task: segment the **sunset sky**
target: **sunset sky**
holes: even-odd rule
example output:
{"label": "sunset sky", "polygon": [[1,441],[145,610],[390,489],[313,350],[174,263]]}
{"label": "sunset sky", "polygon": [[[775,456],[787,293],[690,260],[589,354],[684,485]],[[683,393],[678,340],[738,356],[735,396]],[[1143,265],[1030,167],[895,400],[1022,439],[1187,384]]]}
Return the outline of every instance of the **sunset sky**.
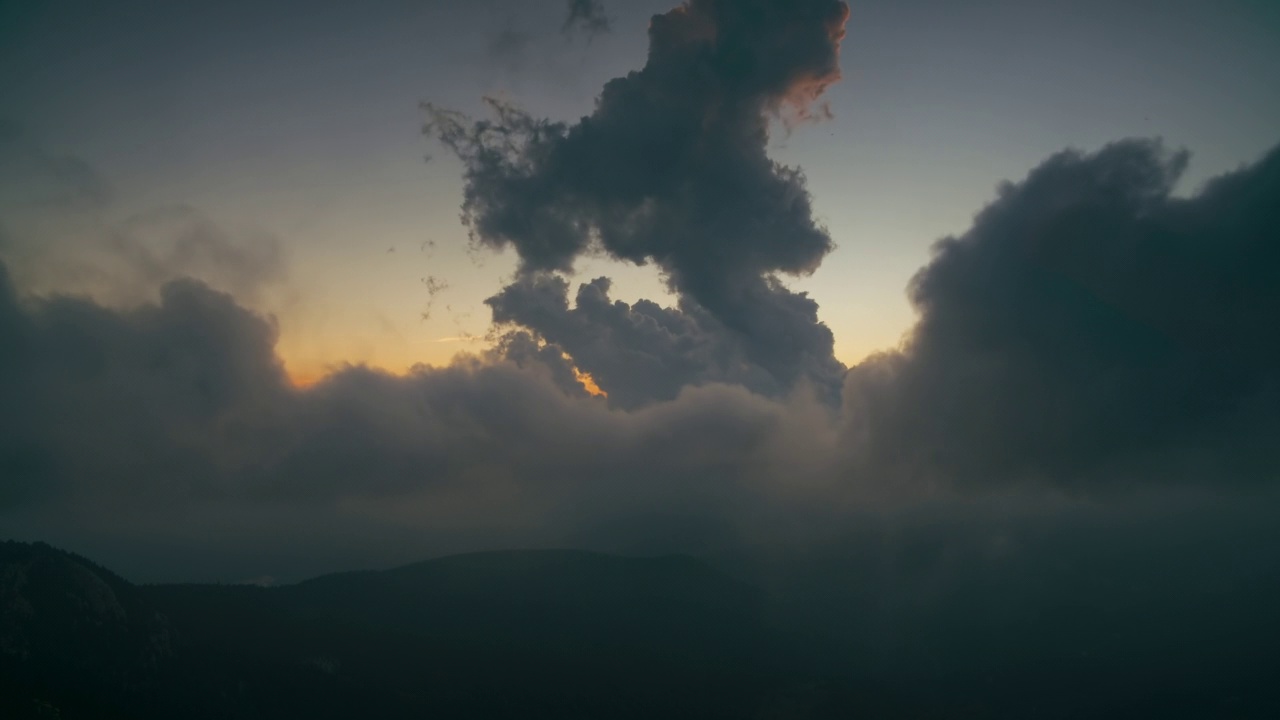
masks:
{"label": "sunset sky", "polygon": [[[779,0],[216,2],[0,1],[0,535],[84,549],[134,579],[235,581],[387,565],[478,548],[569,547],[615,552],[782,553],[785,548],[912,547],[904,538],[972,548],[982,562],[1037,552],[1046,527],[1101,548],[1108,537],[1177,538],[1188,516],[1243,575],[1280,565],[1272,511],[1280,505],[1280,83],[1280,4],[1264,0],[901,1]],[[889,518],[903,524],[872,543],[861,531]]]}
{"label": "sunset sky", "polygon": [[[364,363],[398,372],[418,363],[444,365],[456,352],[480,350],[491,319],[484,302],[514,269],[513,252],[468,251],[467,231],[458,218],[464,180],[458,161],[422,134],[422,101],[482,115],[482,96],[499,96],[545,118],[572,121],[589,112],[604,82],[644,65],[648,17],[669,8],[669,0],[606,3],[610,32],[565,32],[560,0],[455,2],[380,0],[371,3],[227,2],[217,4],[47,2],[4,2],[0,33],[0,115],[7,147],[77,160],[103,185],[105,199],[92,207],[19,207],[20,161],[2,164],[8,245],[0,248],[21,288],[34,292],[68,291],[131,301],[152,297],[154,290],[88,272],[103,234],[124,223],[163,243],[155,217],[182,207],[239,244],[276,243],[271,266],[234,288],[240,301],[279,319],[279,352],[293,378],[311,382],[335,365]],[[847,364],[896,345],[915,317],[903,291],[937,239],[964,230],[1001,181],[1020,179],[1045,156],[1069,146],[1091,151],[1116,138],[1158,136],[1193,155],[1178,191],[1194,191],[1205,179],[1258,158],[1276,139],[1280,121],[1280,8],[1263,0],[1086,2],[977,2],[960,9],[941,2],[857,2],[853,6],[841,55],[842,79],[825,92],[833,119],[773,131],[768,152],[775,160],[804,168],[816,218],[838,246],[812,275],[788,280],[794,290],[810,292],[835,337],[836,356]],[[614,299],[669,298],[657,272],[600,257],[576,261],[577,279],[612,276]],[[217,269],[190,265],[184,271],[213,276]]]}

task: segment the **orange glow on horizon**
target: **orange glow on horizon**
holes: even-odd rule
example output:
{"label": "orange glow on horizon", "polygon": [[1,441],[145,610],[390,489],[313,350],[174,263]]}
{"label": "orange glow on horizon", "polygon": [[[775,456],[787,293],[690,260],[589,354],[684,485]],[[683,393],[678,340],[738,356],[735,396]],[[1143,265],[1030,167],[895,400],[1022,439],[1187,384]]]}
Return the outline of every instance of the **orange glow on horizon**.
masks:
{"label": "orange glow on horizon", "polygon": [[[342,368],[327,366],[318,368],[285,369],[286,378],[293,388],[299,390],[305,390],[313,387]],[[596,382],[589,372],[580,371],[575,365],[571,365],[575,378],[591,396],[608,398],[608,394]],[[397,370],[383,368],[376,368],[382,371],[397,376],[405,376],[411,373],[415,368],[422,367],[421,363]]]}
{"label": "orange glow on horizon", "polygon": [[[310,389],[344,368],[354,366],[364,366],[396,376],[406,376],[418,368],[447,366],[457,357],[457,353],[447,361],[438,363],[425,363],[419,360],[407,361],[389,366],[372,357],[352,357],[338,362],[289,362],[286,357],[283,362],[286,380],[294,389],[303,390]],[[852,367],[881,352],[893,349],[894,345],[875,342],[836,348],[837,358],[847,366]],[[599,386],[590,373],[580,370],[570,357],[566,355],[576,379],[591,396],[608,398],[608,393]]]}
{"label": "orange glow on horizon", "polygon": [[308,389],[320,382],[329,373],[304,371],[290,371],[286,370],[286,376],[289,383],[294,389],[303,390]]}

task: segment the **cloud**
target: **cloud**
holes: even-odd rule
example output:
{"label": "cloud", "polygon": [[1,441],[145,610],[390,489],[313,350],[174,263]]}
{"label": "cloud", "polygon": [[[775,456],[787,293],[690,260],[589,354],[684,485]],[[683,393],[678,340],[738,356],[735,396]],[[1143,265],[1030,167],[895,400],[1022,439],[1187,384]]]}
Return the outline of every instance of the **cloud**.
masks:
{"label": "cloud", "polygon": [[[800,2],[724,3],[696,0],[652,19],[649,55],[644,68],[606,83],[592,114],[573,125],[540,120],[505,102],[489,100],[494,118],[479,121],[429,105],[427,130],[463,160],[466,184],[463,211],[477,244],[498,249],[511,246],[519,253],[521,275],[570,271],[576,258],[598,250],[620,261],[656,264],[685,307],[697,306],[733,336],[750,362],[766,370],[778,388],[790,388],[803,379],[835,399],[844,369],[833,355],[833,336],[817,317],[817,304],[782,285],[777,276],[810,274],[834,246],[826,230],[814,220],[802,172],[771,161],[766,152],[770,121],[781,116],[808,117],[826,87],[840,78],[838,55],[849,7],[839,0],[804,0]],[[585,359],[577,359],[594,376],[608,373]]]}
{"label": "cloud", "polygon": [[50,151],[13,122],[0,117],[0,188],[0,195],[6,210],[11,210],[16,206],[28,209],[94,211],[106,206],[114,195],[110,185],[90,164],[79,158]]}
{"label": "cloud", "polygon": [[[613,551],[686,552],[750,559],[781,586],[830,588],[822,627],[903,666],[958,667],[977,646],[1019,657],[1038,641],[1027,614],[1045,608],[1064,612],[1063,631],[1039,652],[1061,658],[1082,650],[1072,629],[1112,625],[1070,609],[1109,607],[1162,619],[1127,635],[1135,648],[1192,637],[1199,630],[1149,608],[1215,608],[1215,591],[1237,599],[1266,584],[1274,562],[1280,346],[1271,329],[1280,313],[1280,151],[1216,180],[1188,198],[1171,194],[1188,159],[1151,141],[1125,140],[1092,153],[1060,152],[999,193],[963,233],[944,239],[908,289],[920,317],[904,346],[842,372],[813,302],[776,279],[817,267],[832,243],[812,218],[801,175],[764,155],[769,119],[790,102],[806,108],[833,74],[841,4],[692,2],[655,20],[646,68],[608,85],[594,114],[572,126],[547,123],[498,103],[493,121],[438,114],[436,128],[464,156],[468,214],[480,245],[516,248],[523,267],[488,303],[500,334],[493,351],[397,377],[363,367],[345,367],[302,389],[291,386],[275,353],[276,323],[247,306],[273,260],[186,210],[103,224],[131,238],[112,247],[148,295],[128,304],[29,288],[0,271],[0,528],[89,550],[139,578],[232,579],[268,574],[283,578],[483,548],[569,546]],[[679,296],[673,306],[613,300],[607,277],[574,284],[564,277],[578,257],[595,251],[660,267]],[[6,259],[31,224],[6,213]],[[70,206],[94,208],[94,193],[79,190]],[[1085,650],[1100,653],[1108,638],[1097,634]],[[593,397],[583,371],[609,396]]]}
{"label": "cloud", "polygon": [[[612,550],[722,553],[872,552],[880,533],[901,533],[932,548],[928,527],[947,527],[944,543],[979,542],[973,552],[1012,553],[1020,544],[968,537],[970,513],[1005,518],[1016,527],[1088,528],[1095,522],[1165,523],[1169,513],[1193,519],[1199,506],[1218,508],[1205,520],[1214,538],[1248,507],[1273,507],[1280,407],[1274,318],[1280,151],[1216,180],[1186,199],[1170,194],[1187,159],[1153,141],[1118,142],[1094,153],[1062,152],[1002,189],[964,234],[943,239],[909,289],[921,316],[904,347],[864,362],[847,373],[838,409],[802,386],[784,393],[704,307],[611,302],[606,278],[582,284],[571,307],[568,280],[546,272],[523,273],[489,302],[505,331],[492,351],[398,377],[361,367],[341,369],[303,390],[291,387],[274,352],[275,324],[196,280],[170,281],[152,304],[120,309],[69,296],[22,297],[3,274],[0,286],[0,522],[65,537],[163,537],[187,548],[235,526],[224,554],[246,558],[255,542],[293,547],[280,575],[303,572],[317,556],[357,563],[484,547],[573,546]],[[961,581],[945,558],[934,581],[912,569],[901,592]],[[579,373],[588,370],[609,397],[593,397]],[[900,517],[868,538],[860,529]]]}
{"label": "cloud", "polygon": [[698,386],[716,382],[742,386],[765,396],[782,393],[770,373],[747,358],[740,340],[697,304],[686,303],[684,309],[662,307],[645,299],[631,305],[609,299],[610,281],[605,276],[579,286],[573,308],[568,303],[569,282],[553,273],[522,277],[487,300],[496,323],[536,329],[551,351],[564,352],[588,370],[613,403],[624,408],[636,408],[656,400],[673,400],[685,386]]}
{"label": "cloud", "polygon": [[1280,457],[1267,439],[1280,429],[1280,338],[1269,329],[1280,316],[1280,153],[1274,150],[1257,163],[1214,180],[1189,199],[1170,194],[1187,163],[1187,154],[1169,152],[1157,141],[1126,140],[1089,154],[1067,150],[1046,160],[1019,183],[1006,183],[965,234],[938,242],[933,260],[911,281],[910,296],[921,316],[904,348],[857,367],[846,387],[846,411],[861,418],[871,454],[887,465],[914,465],[917,470],[974,483],[1042,480],[1072,488],[1113,481],[1116,475],[1183,477],[1200,472],[1226,482],[1274,480]]}
{"label": "cloud", "polygon": [[270,438],[251,439],[255,425],[271,421],[271,409],[283,393],[285,377],[273,350],[275,326],[233,303],[229,297],[191,280],[173,281],[161,290],[159,303],[117,312],[88,300],[61,296],[20,304],[6,275],[0,304],[5,346],[0,364],[5,441],[0,444],[0,466],[13,494],[57,497],[78,487],[91,487],[122,499],[161,485],[191,489],[205,486],[218,469]]}
{"label": "cloud", "polygon": [[[1011,656],[1027,657],[1027,613],[1071,600],[1091,607],[1164,608],[1162,617],[1213,599],[1196,590],[1182,605],[1167,599],[1191,586],[1245,594],[1280,546],[1274,532],[1277,409],[1271,333],[1277,154],[1216,180],[1188,199],[1168,194],[1185,160],[1151,142],[1126,141],[1092,154],[1060,153],[1002,192],[965,233],[945,240],[910,288],[922,316],[906,347],[851,369],[837,409],[804,390],[755,392],[735,346],[696,343],[725,338],[708,312],[609,301],[606,281],[584,283],[570,308],[567,280],[538,272],[522,276],[493,302],[495,315],[519,314],[492,352],[397,377],[362,367],[344,368],[301,390],[290,385],[274,352],[276,324],[197,280],[172,281],[141,306],[111,307],[85,297],[23,295],[0,271],[0,525],[8,534],[92,549],[136,578],[233,579],[268,574],[288,578],[482,548],[567,546],[623,552],[689,552],[741,561],[766,586],[822,600],[823,633],[889,663],[966,664],[977,637]],[[623,399],[593,397],[575,369],[608,345],[635,367],[594,361]],[[1068,634],[1043,640],[1050,655],[1082,643],[1100,653],[1108,637]],[[1156,635],[1149,623],[1126,635],[1136,648]],[[1095,568],[1032,582],[1047,567]],[[524,322],[544,327],[553,342],[518,329]],[[1001,610],[971,621],[970,609],[988,603]],[[695,379],[683,384],[645,385],[682,373]],[[1188,542],[1201,553],[1189,567]]]}
{"label": "cloud", "polygon": [[192,207],[178,205],[159,208],[129,217],[108,228],[105,246],[121,266],[116,284],[137,288],[154,289],[173,279],[187,277],[196,278],[243,301],[255,301],[263,289],[282,280],[286,274],[286,263],[279,238],[269,233],[257,231],[231,231]]}
{"label": "cloud", "polygon": [[[494,350],[398,377],[363,367],[344,367],[302,390],[291,385],[275,352],[276,322],[253,309],[253,295],[283,272],[271,240],[229,230],[185,207],[114,219],[110,188],[89,165],[8,137],[0,199],[0,532],[73,546],[141,580],[231,580],[269,575],[286,581],[327,570],[390,565],[448,552],[493,548],[566,546],[624,552],[690,552],[727,560],[784,601],[798,598],[818,644],[831,642],[831,667],[852,667],[942,695],[995,686],[1021,688],[1045,708],[1077,698],[1080,680],[1132,684],[1161,697],[1168,679],[1258,675],[1275,642],[1280,397],[1280,149],[1183,197],[1172,194],[1190,157],[1143,139],[1055,155],[1000,191],[963,232],[944,239],[907,289],[920,317],[905,344],[844,372],[814,303],[779,280],[816,269],[834,244],[813,217],[802,173],[776,164],[764,153],[770,121],[816,114],[822,90],[838,77],[836,57],[846,10],[841,2],[691,2],[654,20],[646,67],[607,85],[594,112],[576,124],[552,124],[497,102],[487,121],[435,112],[432,129],[464,159],[467,216],[480,246],[516,249],[522,268],[488,303],[499,332]],[[673,305],[614,300],[608,278],[570,282],[574,261],[594,253],[658,267],[678,296]],[[1220,692],[1200,716],[1223,716]],[[583,371],[609,395],[594,398]]]}
{"label": "cloud", "polygon": [[155,298],[164,283],[184,277],[197,278],[246,302],[256,302],[261,292],[285,278],[285,258],[279,239],[268,232],[226,228],[192,206],[178,204],[119,215],[110,184],[84,159],[53,153],[16,126],[0,126],[0,216],[4,226],[0,258],[8,261],[17,286],[34,293],[71,292],[88,294],[113,305],[135,304]]}
{"label": "cloud", "polygon": [[607,33],[611,31],[611,23],[605,12],[601,0],[567,0],[568,13],[561,31],[566,34],[577,32],[585,33],[589,40],[600,33]]}
{"label": "cloud", "polygon": [[[146,527],[156,537],[183,536],[193,527],[234,523],[246,538],[275,536],[274,523],[300,517],[358,527],[364,552],[392,535],[411,536],[414,554],[492,543],[666,548],[724,543],[754,514],[772,514],[765,478],[806,464],[796,455],[833,442],[821,413],[806,414],[787,404],[721,384],[687,391],[672,401],[630,413],[612,409],[588,393],[564,356],[517,334],[506,337],[500,353],[460,359],[451,366],[396,377],[358,366],[341,370],[302,391],[290,386],[273,351],[275,324],[200,283],[183,279],[164,286],[156,303],[125,309],[110,309],[88,299],[62,296],[20,299],[8,283],[0,300],[0,468],[6,480],[0,516],[10,527],[25,518],[44,527],[48,535],[97,531],[111,538]],[[312,530],[285,544],[315,544]],[[798,422],[815,428],[781,431]]]}

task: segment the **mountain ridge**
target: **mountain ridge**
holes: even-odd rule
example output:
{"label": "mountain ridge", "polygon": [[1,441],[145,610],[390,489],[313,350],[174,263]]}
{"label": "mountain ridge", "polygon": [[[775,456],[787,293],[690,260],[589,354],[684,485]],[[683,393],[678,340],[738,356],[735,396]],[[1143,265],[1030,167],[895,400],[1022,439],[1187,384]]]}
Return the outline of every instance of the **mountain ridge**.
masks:
{"label": "mountain ridge", "polygon": [[[897,577],[897,589],[848,555],[777,577],[767,593],[691,556],[624,557],[574,550],[493,551],[441,557],[386,569],[331,573],[290,585],[218,584],[135,584],[81,556],[44,544],[0,542],[0,717],[112,720],[398,717],[559,718],[939,718],[1272,718],[1280,708],[1271,684],[1280,578],[1273,572],[1234,586],[1215,583],[1211,565],[1145,566],[1128,561],[1095,562],[1089,549],[1068,545],[1047,557],[1069,563],[1077,574],[1070,586],[1042,586],[1033,561],[947,566],[956,579],[947,586],[929,571]],[[1108,592],[1120,583],[1145,589],[1144,602],[1108,602]]]}
{"label": "mountain ridge", "polygon": [[[133,584],[84,558],[44,545],[9,543],[4,568],[59,561],[108,578],[135,606],[152,609],[171,629],[172,649],[155,669],[153,685],[110,692],[82,690],[79,680],[104,674],[56,666],[41,670],[51,681],[18,683],[5,692],[29,696],[6,714],[13,717],[44,717],[31,708],[57,707],[60,717],[162,717],[177,712],[193,717],[350,717],[376,710],[388,714],[439,713],[488,717],[652,717],[741,717],[787,683],[770,659],[776,640],[758,626],[759,601],[753,589],[688,556],[626,557],[574,550],[493,551],[441,557],[388,569],[331,573],[277,588],[243,584]],[[65,607],[61,621],[75,626],[79,610]],[[53,643],[74,652],[76,639],[60,636]]]}

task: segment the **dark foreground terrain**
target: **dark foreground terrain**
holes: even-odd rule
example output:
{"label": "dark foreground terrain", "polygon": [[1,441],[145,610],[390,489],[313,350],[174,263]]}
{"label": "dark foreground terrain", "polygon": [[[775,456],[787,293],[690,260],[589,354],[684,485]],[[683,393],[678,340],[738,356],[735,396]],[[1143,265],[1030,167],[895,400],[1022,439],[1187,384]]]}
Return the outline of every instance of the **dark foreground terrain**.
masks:
{"label": "dark foreground terrain", "polygon": [[[768,595],[688,557],[628,558],[569,551],[502,552],[449,557],[386,571],[335,574],[284,587],[189,585],[136,586],[79,556],[42,544],[0,543],[0,718],[378,718],[382,717],[557,718],[1253,718],[1280,717],[1274,675],[1274,584],[1172,602],[1157,613],[1021,598],[1014,611],[958,594],[944,608],[904,615],[905,625],[893,627],[856,591],[807,589],[788,597]],[[1190,636],[1178,625],[1193,613],[1215,613],[1223,620]]]}

